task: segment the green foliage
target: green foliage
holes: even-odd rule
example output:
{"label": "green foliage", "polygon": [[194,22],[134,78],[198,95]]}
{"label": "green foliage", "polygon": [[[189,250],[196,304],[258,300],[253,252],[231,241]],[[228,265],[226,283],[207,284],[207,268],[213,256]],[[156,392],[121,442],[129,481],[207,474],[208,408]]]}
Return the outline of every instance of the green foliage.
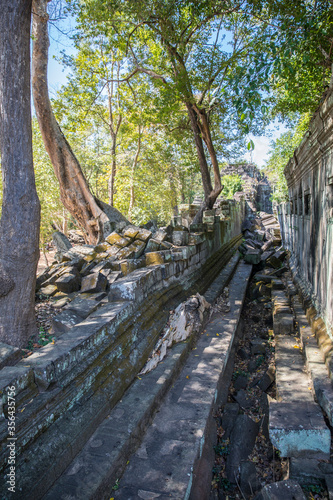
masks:
{"label": "green foliage", "polygon": [[297,124],[293,129],[286,132],[272,144],[272,148],[269,159],[265,168],[265,171],[273,187],[273,194],[272,198],[274,202],[280,203],[284,201],[288,201],[288,190],[284,170],[289,160],[300,143],[304,134],[307,130],[310,118],[310,114],[306,112],[299,120]]}
{"label": "green foliage", "polygon": [[41,246],[50,239],[51,235],[54,231],[52,224],[54,223],[62,228],[64,218],[68,217],[60,200],[59,185],[54,173],[53,167],[47,154],[44,145],[38,126],[37,120],[33,119],[32,123],[33,133],[33,154],[35,175],[37,192],[41,205],[41,215],[40,238]]}
{"label": "green foliage", "polygon": [[221,193],[221,196],[226,199],[232,199],[234,194],[239,191],[242,191],[242,180],[241,176],[237,174],[238,175],[224,175],[222,178],[223,189]]}

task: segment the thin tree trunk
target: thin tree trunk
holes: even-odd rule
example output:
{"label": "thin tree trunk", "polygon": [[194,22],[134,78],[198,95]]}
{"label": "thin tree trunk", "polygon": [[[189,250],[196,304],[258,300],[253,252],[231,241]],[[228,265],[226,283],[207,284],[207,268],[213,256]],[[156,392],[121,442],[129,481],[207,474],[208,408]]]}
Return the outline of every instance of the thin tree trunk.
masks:
{"label": "thin tree trunk", "polygon": [[[87,232],[90,243],[97,243],[103,236],[103,227],[110,219],[99,206],[99,201],[94,198],[89,188],[79,163],[61,130],[54,116],[48,94],[47,75],[48,52],[49,42],[47,22],[48,22],[47,6],[48,0],[33,0],[33,34],[34,38],[33,49],[32,81],[34,102],[36,113],[44,143],[54,168],[55,174],[59,182],[61,201],[71,214]],[[126,221],[116,209],[114,209],[117,220],[121,217]]]}
{"label": "thin tree trunk", "polygon": [[132,168],[131,170],[130,191],[130,200],[128,213],[128,217],[131,222],[132,219],[132,212],[134,207],[135,199],[134,182],[135,172],[139,157],[141,149],[141,137],[142,131],[140,125],[139,126],[139,134],[137,148],[135,156],[133,160]]}
{"label": "thin tree trunk", "polygon": [[26,346],[29,338],[37,334],[34,306],[36,272],[39,255],[40,206],[36,190],[33,166],[32,145],[30,83],[30,48],[31,0],[12,0],[8,2],[2,2],[0,21],[0,142],[3,182],[3,195],[2,214],[0,224],[0,338],[2,342],[21,347]]}
{"label": "thin tree trunk", "polygon": [[112,142],[111,147],[111,172],[108,181],[108,199],[109,205],[113,207],[114,203],[114,198],[115,190],[114,188],[116,172],[116,137],[114,137],[111,133],[111,138]]}

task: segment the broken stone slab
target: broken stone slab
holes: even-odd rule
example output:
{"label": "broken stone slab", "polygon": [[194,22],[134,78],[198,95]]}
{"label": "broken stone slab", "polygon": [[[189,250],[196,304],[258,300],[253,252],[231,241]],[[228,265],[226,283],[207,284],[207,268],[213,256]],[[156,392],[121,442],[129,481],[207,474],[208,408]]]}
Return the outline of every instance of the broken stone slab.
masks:
{"label": "broken stone slab", "polygon": [[68,238],[62,233],[59,231],[57,231],[52,234],[53,245],[54,244],[57,250],[57,252],[62,253],[62,254],[68,252],[72,247],[72,245]]}
{"label": "broken stone slab", "polygon": [[71,254],[73,254],[75,256],[81,256],[83,257],[91,254],[94,253],[94,248],[96,248],[92,245],[78,245],[71,248]]}
{"label": "broken stone slab", "polygon": [[133,226],[127,226],[123,231],[123,236],[131,239],[135,239],[137,235],[139,232],[140,228]]}
{"label": "broken stone slab", "polygon": [[160,243],[162,243],[168,236],[167,232],[161,229],[160,229],[156,231],[153,236],[154,240]]}
{"label": "broken stone slab", "polygon": [[100,253],[107,252],[111,247],[110,243],[106,242],[103,242],[94,247],[94,251],[97,253]]}
{"label": "broken stone slab", "polygon": [[270,366],[268,369],[260,379],[258,383],[257,384],[260,389],[264,392],[266,392],[275,380],[275,370],[274,366]]}
{"label": "broken stone slab", "polygon": [[55,285],[59,291],[63,292],[68,294],[79,290],[81,285],[81,277],[78,271],[74,272],[73,270],[72,272],[63,274],[55,281]]}
{"label": "broken stone slab", "polygon": [[147,242],[152,235],[152,231],[148,230],[149,229],[140,228],[136,236],[135,237],[136,240],[141,240],[139,241]]}
{"label": "broken stone slab", "polygon": [[246,462],[241,462],[240,466],[239,481],[240,489],[245,496],[246,494],[246,498],[250,498],[254,494],[255,494],[260,490],[261,486],[260,482],[257,476],[255,464],[250,461],[244,461]]}
{"label": "broken stone slab", "polygon": [[[105,344],[110,342],[110,338],[116,338],[120,323],[126,319],[133,312],[133,308],[131,304],[127,302],[109,304],[91,314],[88,318],[66,332],[56,341],[55,345],[49,344],[40,349],[27,358],[21,361],[13,368],[22,367],[29,371],[33,370],[32,376],[39,387],[44,390],[61,378],[71,369],[81,364],[85,358],[89,358],[91,362],[99,356],[101,350]],[[0,372],[0,383],[1,381],[1,370]],[[2,370],[5,370],[10,367],[6,367]]]}
{"label": "broken stone slab", "polygon": [[258,265],[261,260],[261,253],[259,249],[257,250],[250,250],[246,253],[244,257],[244,261],[250,264],[256,265],[257,263]]}
{"label": "broken stone slab", "polygon": [[[123,248],[127,246],[131,243],[132,239],[123,236],[114,231],[109,235],[106,238],[106,242],[110,244],[111,245],[116,245],[121,248]],[[108,249],[108,254],[110,249]]]}
{"label": "broken stone slab", "polygon": [[159,250],[160,248],[160,242],[158,241],[154,238],[150,238],[146,246],[145,253],[151,252],[155,252]]}
{"label": "broken stone slab", "polygon": [[44,295],[49,297],[53,296],[58,292],[58,288],[54,285],[48,285],[45,287],[43,287],[39,289],[39,292]]}
{"label": "broken stone slab", "polygon": [[146,243],[140,240],[136,240],[128,246],[128,248],[129,250],[134,252],[134,259],[136,259],[140,258],[143,254],[145,250],[146,246]]}
{"label": "broken stone slab", "polygon": [[15,364],[21,357],[21,351],[19,348],[0,342],[0,369],[1,369],[5,366],[11,366]]}
{"label": "broken stone slab", "polygon": [[8,387],[15,387],[15,398],[25,389],[30,385],[33,384],[34,379],[33,372],[30,367],[26,366],[19,366],[19,363],[14,366],[7,366],[3,367],[0,371],[0,417],[3,418],[4,417],[3,408],[7,403],[8,399],[8,392],[12,392]]}
{"label": "broken stone slab", "polygon": [[92,270],[93,273],[100,272],[103,270],[111,270],[111,262],[107,261],[103,261],[93,267]]}
{"label": "broken stone slab", "polygon": [[264,251],[261,256],[261,260],[262,262],[266,262],[268,258],[269,258],[273,255],[274,251],[274,250],[272,251]]}
{"label": "broken stone slab", "polygon": [[266,261],[266,263],[275,269],[280,269],[282,266],[282,262],[279,258],[275,257],[275,254],[272,254]]}
{"label": "broken stone slab", "polygon": [[313,484],[319,481],[323,481],[326,475],[331,475],[333,478],[333,464],[324,462],[320,459],[314,458],[299,458],[291,457],[289,461],[289,478],[297,481],[303,484]]}
{"label": "broken stone slab", "polygon": [[135,254],[135,250],[133,250],[128,247],[123,247],[125,248],[121,248],[117,254],[117,260],[132,259],[134,258]]}
{"label": "broken stone slab", "polygon": [[223,414],[221,420],[221,425],[224,431],[223,438],[226,440],[230,438],[230,435],[233,428],[235,424],[237,416],[239,412],[239,407],[238,403],[227,403],[224,405]]}
{"label": "broken stone slab", "polygon": [[283,402],[271,401],[269,408],[269,433],[272,444],[279,450],[282,457],[307,457],[319,455],[329,459],[330,451],[330,442],[331,438],[329,429],[326,425],[319,405],[313,402],[304,402],[299,400],[297,401]]}
{"label": "broken stone slab", "polygon": [[188,244],[189,240],[189,231],[175,230],[174,231],[172,234],[172,241],[173,245],[179,246],[183,246]]}
{"label": "broken stone slab", "polygon": [[233,385],[235,390],[238,391],[242,389],[246,389],[248,382],[248,377],[245,375],[237,375],[235,381],[234,379]]}
{"label": "broken stone slab", "polygon": [[77,324],[82,322],[84,318],[75,312],[70,310],[64,310],[52,318],[51,323],[51,333],[55,335],[60,335],[66,332],[72,328]]}
{"label": "broken stone slab", "polygon": [[284,290],[284,283],[282,281],[271,276],[271,278],[273,278],[271,284],[272,282],[272,289],[275,290]]}
{"label": "broken stone slab", "polygon": [[262,246],[262,248],[261,246],[263,252],[266,252],[273,244],[273,240],[271,239],[267,239],[269,240],[265,242]]}
{"label": "broken stone slab", "polygon": [[160,269],[155,266],[154,267],[138,269],[124,278],[120,278],[110,286],[109,297],[110,302],[123,300],[130,301],[137,301],[141,302],[145,297],[149,290],[153,290],[157,282],[162,279],[162,274]]}
{"label": "broken stone slab", "polygon": [[[122,277],[123,275],[121,271],[111,271],[111,273],[106,276],[109,285],[113,284],[116,280]],[[103,270],[102,273],[103,275]]]}
{"label": "broken stone slab", "polygon": [[253,400],[247,393],[244,389],[240,389],[234,396],[233,394],[233,399],[237,402],[240,407],[244,409],[250,409],[253,404]]}
{"label": "broken stone slab", "polygon": [[248,460],[248,458],[252,451],[260,428],[260,424],[255,422],[245,414],[236,416],[235,424],[230,436],[230,451],[226,461],[226,472],[228,480],[233,484],[237,483],[239,475],[239,469],[241,463]]}
{"label": "broken stone slab", "polygon": [[87,318],[87,317],[99,307],[100,301],[96,300],[92,298],[83,298],[79,296],[73,300],[65,307],[64,311],[72,311],[78,315],[83,319]]}
{"label": "broken stone slab", "polygon": [[258,241],[262,242],[264,239],[265,235],[265,231],[259,230],[255,230],[254,233],[254,235]]}
{"label": "broken stone slab", "polygon": [[96,293],[105,291],[108,282],[107,279],[102,273],[99,272],[95,272],[87,276],[82,279],[81,292],[82,293],[86,292],[89,293]]}
{"label": "broken stone slab", "polygon": [[254,238],[254,233],[248,230],[245,230],[244,232],[244,236],[246,239],[250,239],[250,240]]}
{"label": "broken stone slab", "polygon": [[254,499],[255,500],[307,500],[300,485],[296,481],[290,480],[284,480],[278,482],[269,484],[263,487],[259,493]]}
{"label": "broken stone slab", "polygon": [[266,352],[266,342],[261,339],[257,338],[251,340],[251,354],[254,356],[259,354],[260,355],[265,354]]}

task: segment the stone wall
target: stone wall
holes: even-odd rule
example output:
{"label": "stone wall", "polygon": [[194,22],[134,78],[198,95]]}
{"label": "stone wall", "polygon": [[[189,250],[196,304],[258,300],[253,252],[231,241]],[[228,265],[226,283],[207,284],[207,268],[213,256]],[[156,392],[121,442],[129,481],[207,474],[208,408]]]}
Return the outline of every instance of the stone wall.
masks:
{"label": "stone wall", "polygon": [[241,177],[243,185],[243,190],[235,195],[235,199],[239,199],[243,196],[246,202],[247,214],[249,215],[258,211],[262,211],[268,213],[273,213],[271,197],[272,195],[272,188],[266,176],[253,164],[242,164],[238,165],[230,164],[222,170],[221,175],[238,175]]}
{"label": "stone wall", "polygon": [[[84,319],[56,337],[54,343],[46,345],[13,366],[5,366],[0,371],[0,471],[2,475],[8,473],[7,449],[8,427],[8,387],[15,386],[16,402],[16,471],[22,498],[41,498],[56,478],[68,465],[97,427],[122,396],[146,362],[169,316],[169,311],[190,295],[197,292],[202,294],[232,257],[242,240],[241,226],[244,219],[244,204],[230,201],[224,209],[224,219],[207,212],[203,224],[173,227],[171,248],[146,252],[143,256],[146,265],[131,272],[130,259],[120,261],[127,274],[110,283],[108,290],[108,299]],[[38,482],[34,476],[35,459],[36,455],[43,466],[43,470],[38,470]],[[1,498],[7,498],[7,491],[0,486]]]}
{"label": "stone wall", "polygon": [[304,295],[308,296],[317,310],[324,320],[332,337],[333,317],[333,92],[330,91],[313,117],[308,130],[299,147],[295,150],[293,158],[289,162],[284,171],[287,179],[289,194],[289,202],[281,204],[278,208],[279,219],[284,246],[291,252],[290,263]]}

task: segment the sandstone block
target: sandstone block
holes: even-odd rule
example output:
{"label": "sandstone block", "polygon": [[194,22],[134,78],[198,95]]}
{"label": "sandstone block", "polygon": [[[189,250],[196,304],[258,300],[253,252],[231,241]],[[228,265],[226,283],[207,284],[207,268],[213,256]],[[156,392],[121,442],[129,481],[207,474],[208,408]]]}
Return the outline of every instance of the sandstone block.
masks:
{"label": "sandstone block", "polygon": [[82,281],[81,292],[84,293],[84,292],[88,293],[96,293],[105,291],[107,284],[107,279],[104,275],[99,272],[97,272],[89,275],[83,278]]}
{"label": "sandstone block", "polygon": [[79,290],[80,289],[81,281],[81,277],[78,271],[77,272],[77,273],[72,272],[70,273],[66,273],[59,277],[55,282],[55,284],[58,290],[65,293],[71,293]]}
{"label": "sandstone block", "polygon": [[[106,242],[112,245],[116,244],[117,242],[122,240],[124,238],[121,235],[114,231],[109,235],[106,238]],[[121,246],[120,244],[119,246]]]}
{"label": "sandstone block", "polygon": [[158,241],[154,238],[150,238],[147,244],[145,251],[146,253],[151,252],[157,252],[160,248],[160,242]]}
{"label": "sandstone block", "polygon": [[172,235],[172,243],[177,246],[183,246],[188,244],[189,239],[189,235],[188,231],[177,231],[175,230]]}
{"label": "sandstone block", "polygon": [[148,242],[146,241],[152,236],[152,232],[146,229],[142,228],[140,228],[135,238],[136,240],[140,240],[144,242]]}
{"label": "sandstone block", "polygon": [[261,257],[260,250],[250,250],[245,254],[244,258],[245,262],[252,264],[257,264],[261,261]]}
{"label": "sandstone block", "polygon": [[123,235],[128,238],[133,239],[136,237],[140,230],[138,227],[133,226],[129,226],[125,228],[123,232]]}
{"label": "sandstone block", "polygon": [[1,369],[5,366],[10,366],[15,364],[19,360],[21,356],[21,352],[19,348],[0,342],[0,369]]}
{"label": "sandstone block", "polygon": [[254,500],[307,500],[300,485],[296,481],[290,480],[285,480],[274,483],[269,484],[263,487],[260,492],[255,498]]}
{"label": "sandstone block", "polygon": [[330,430],[326,425],[320,407],[316,403],[299,401],[291,402],[281,402],[271,401],[269,409],[269,433],[272,443],[280,452],[282,457],[298,457],[303,456],[309,458],[310,455],[320,454],[329,455],[330,451]]}
{"label": "sandstone block", "polygon": [[164,264],[165,260],[164,259],[164,252],[160,252],[156,251],[157,252],[152,252],[146,253],[146,266],[152,266],[157,265]]}
{"label": "sandstone block", "polygon": [[58,288],[54,285],[47,285],[46,287],[40,288],[40,293],[46,296],[48,296],[50,297],[56,294],[58,290]]}

